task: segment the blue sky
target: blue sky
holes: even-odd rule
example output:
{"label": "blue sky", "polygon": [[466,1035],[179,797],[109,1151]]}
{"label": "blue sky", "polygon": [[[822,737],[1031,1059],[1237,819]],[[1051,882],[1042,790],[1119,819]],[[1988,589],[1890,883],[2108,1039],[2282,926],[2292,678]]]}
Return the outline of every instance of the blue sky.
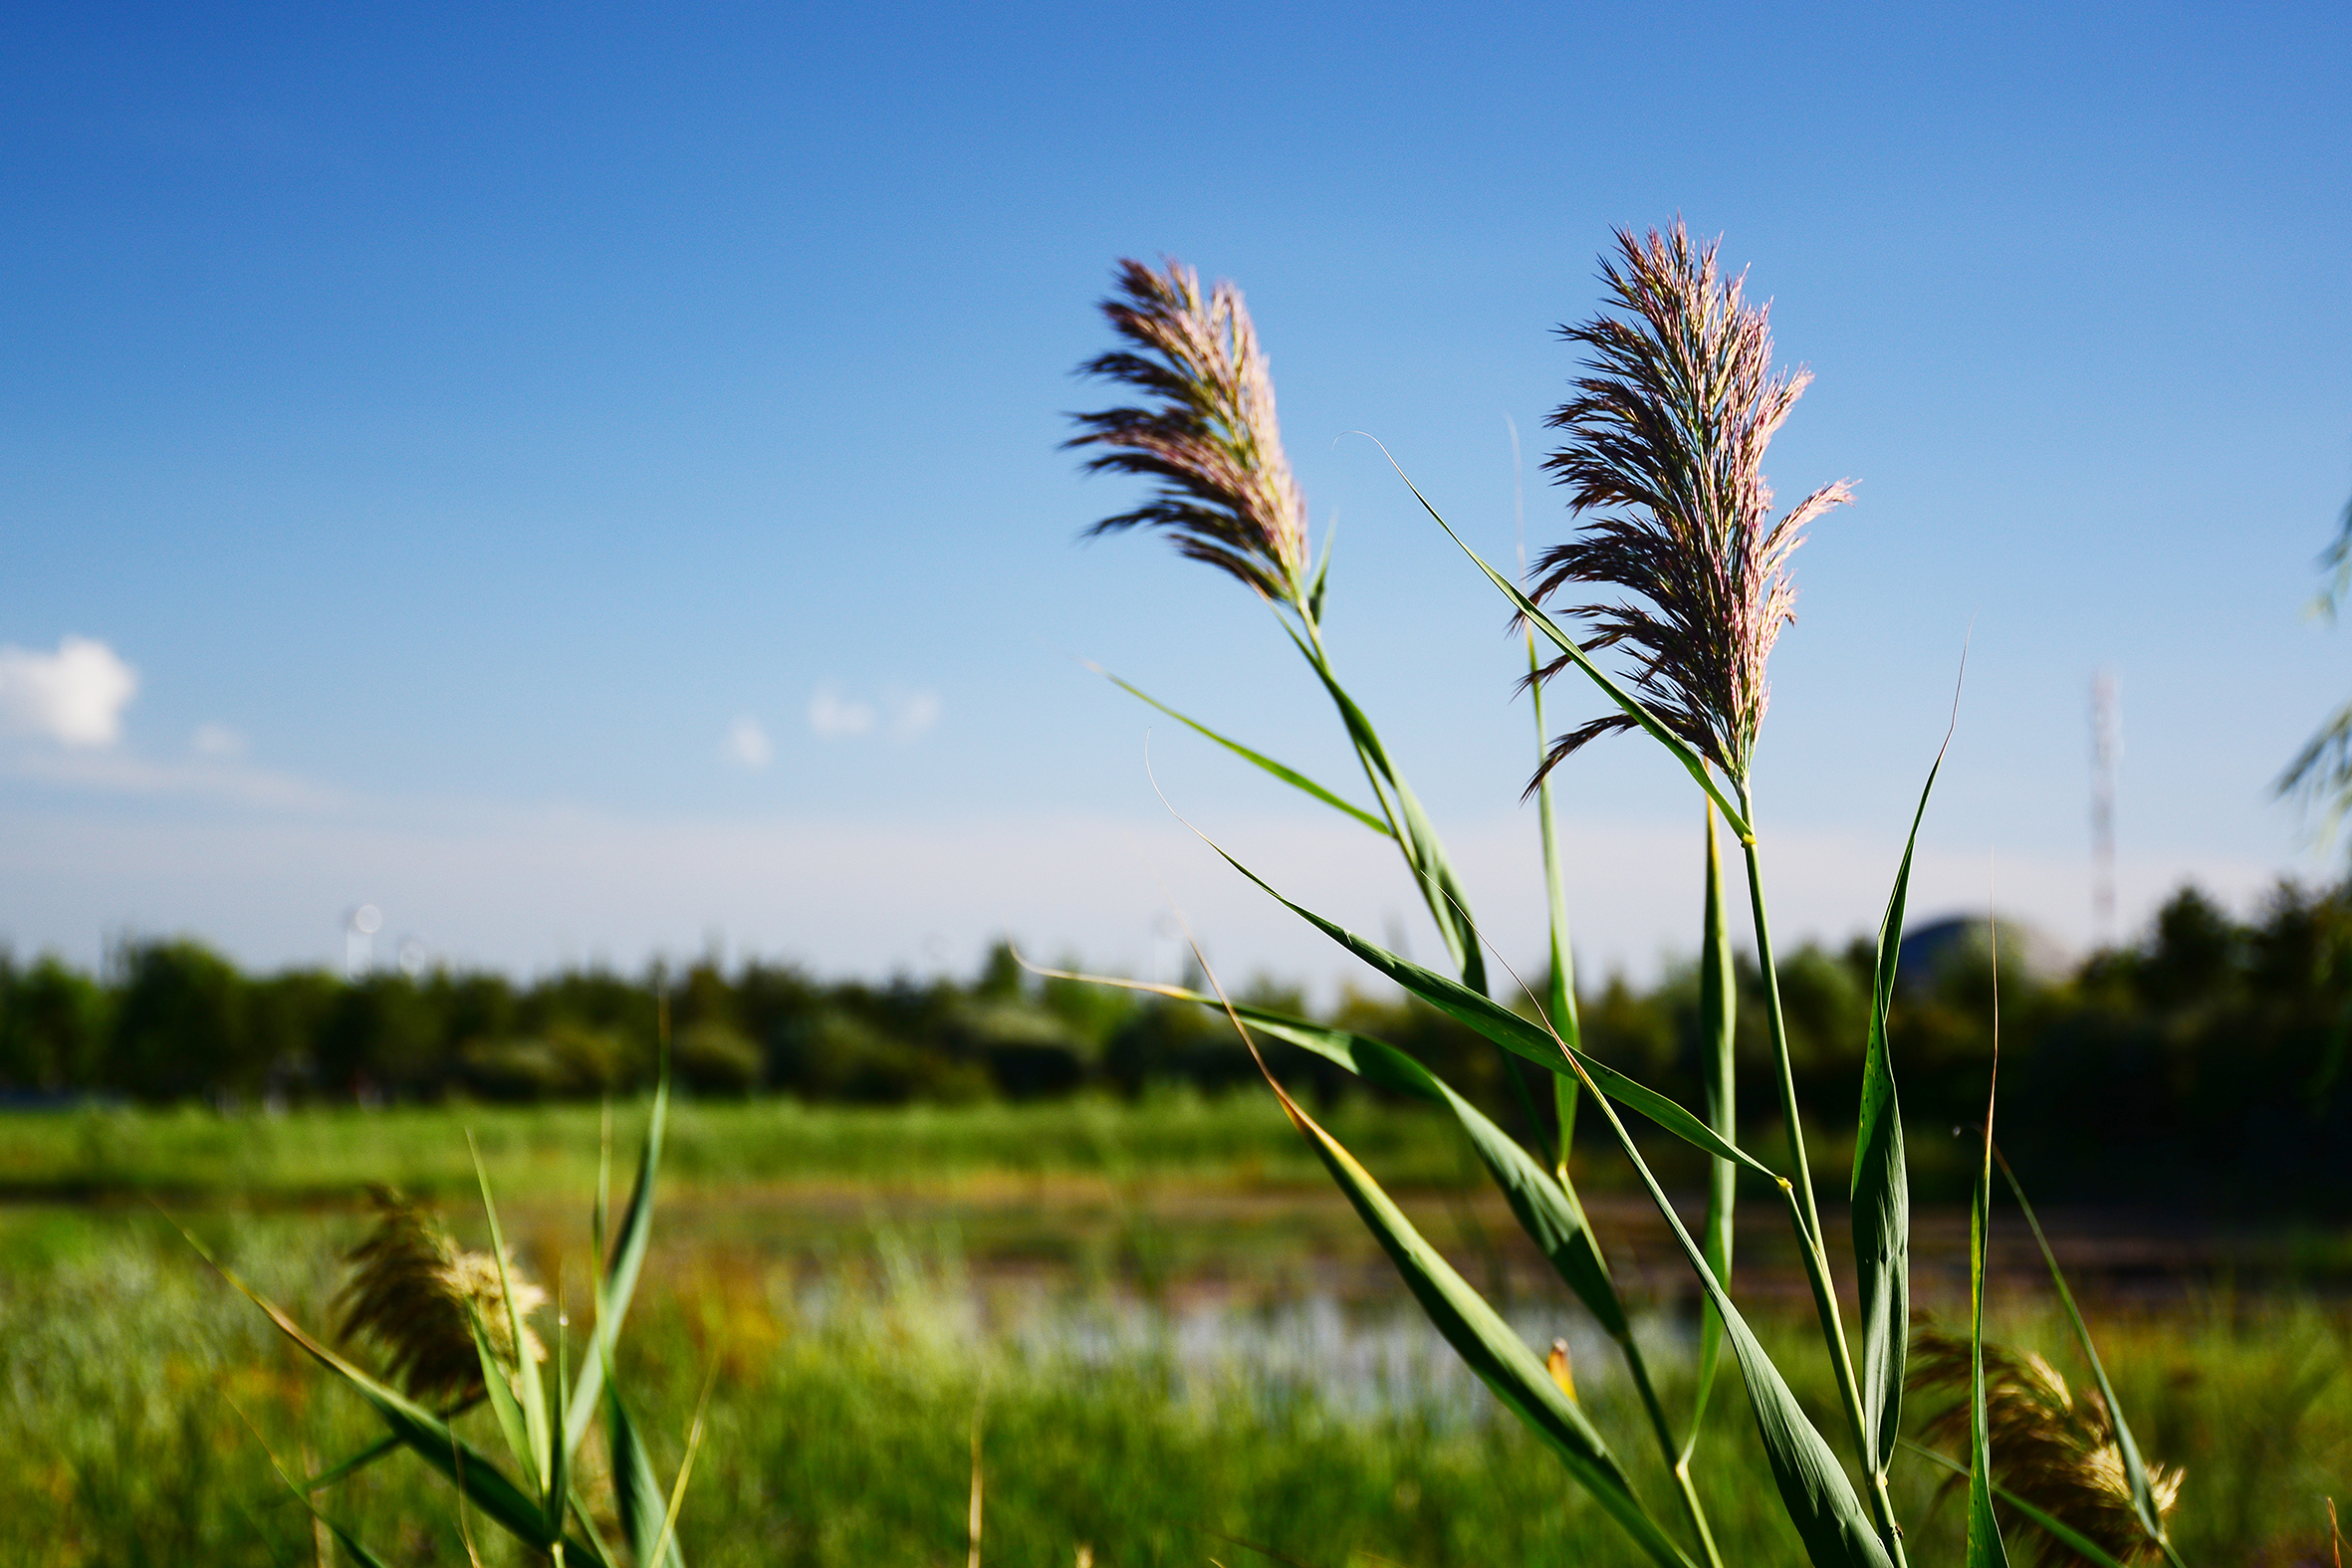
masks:
{"label": "blue sky", "polygon": [[[1318,529],[1337,512],[1332,651],[1455,844],[1505,951],[1532,956],[1540,915],[1521,786],[1532,743],[1496,601],[1352,429],[1376,432],[1481,549],[1514,550],[1514,423],[1531,546],[1569,526],[1536,464],[1573,358],[1549,329],[1589,313],[1609,229],[1685,216],[1772,299],[1780,354],[1817,372],[1768,465],[1784,498],[1847,475],[1859,489],[1797,557],[1801,619],[1780,644],[1758,786],[1784,921],[1836,941],[1872,923],[1972,634],[1959,739],[1925,836],[1924,895],[1937,909],[1999,900],[2076,942],[2089,935],[2085,701],[2094,669],[2118,672],[2127,738],[2118,828],[2127,921],[2187,875],[2242,902],[2282,872],[2325,871],[2267,784],[2352,681],[2346,639],[2302,615],[2352,480],[2352,22],[2340,8],[1107,8],[289,9],[25,5],[0,25],[0,508],[10,544],[0,622],[18,693],[0,755],[0,934],[88,960],[121,932],[191,930],[258,965],[340,958],[344,910],[369,900],[418,952],[521,970],[725,946],[855,972],[966,966],[994,933],[1131,968],[1171,963],[1163,879],[1224,964],[1323,982],[1343,967],[1203,855],[1153,795],[1142,755],[1184,812],[1352,924],[1430,944],[1381,845],[1176,734],[1071,662],[1088,656],[1335,783],[1348,773],[1338,732],[1259,605],[1148,538],[1073,543],[1134,493],[1058,453],[1113,257],[1167,252],[1244,286],[1273,356],[1286,434]],[[1584,962],[1644,970],[1687,943],[1697,891],[1696,799],[1644,747],[1617,741],[1563,780]],[[66,637],[105,645],[94,702],[79,731],[50,702]]]}

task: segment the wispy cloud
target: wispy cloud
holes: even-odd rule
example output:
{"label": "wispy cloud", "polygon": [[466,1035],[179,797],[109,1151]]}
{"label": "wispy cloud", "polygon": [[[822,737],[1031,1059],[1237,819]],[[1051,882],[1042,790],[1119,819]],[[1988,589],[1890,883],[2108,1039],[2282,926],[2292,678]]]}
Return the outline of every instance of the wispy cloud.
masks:
{"label": "wispy cloud", "polygon": [[68,634],[53,654],[0,645],[0,725],[12,732],[55,741],[74,749],[112,746],[120,736],[122,711],[138,689],[138,673],[102,641]]}
{"label": "wispy cloud", "polygon": [[843,697],[837,689],[825,685],[813,694],[809,709],[811,731],[825,740],[857,737],[880,732],[901,743],[913,741],[934,727],[944,711],[938,694],[928,689],[885,688],[877,703]]}
{"label": "wispy cloud", "polygon": [[757,719],[747,716],[736,719],[728,730],[722,750],[727,758],[748,771],[763,771],[773,759],[773,746],[764,728]]}
{"label": "wispy cloud", "polygon": [[234,761],[244,757],[248,749],[248,739],[239,731],[220,723],[207,723],[198,727],[191,739],[191,750],[200,757]]}
{"label": "wispy cloud", "polygon": [[902,742],[910,741],[929,731],[938,721],[942,712],[942,704],[937,694],[929,690],[906,691],[894,688],[884,693],[884,703],[890,714],[890,732],[893,738]]}
{"label": "wispy cloud", "polygon": [[812,697],[808,712],[811,730],[821,738],[833,739],[863,735],[874,729],[876,715],[872,706],[864,702],[844,699],[831,687],[822,687]]}

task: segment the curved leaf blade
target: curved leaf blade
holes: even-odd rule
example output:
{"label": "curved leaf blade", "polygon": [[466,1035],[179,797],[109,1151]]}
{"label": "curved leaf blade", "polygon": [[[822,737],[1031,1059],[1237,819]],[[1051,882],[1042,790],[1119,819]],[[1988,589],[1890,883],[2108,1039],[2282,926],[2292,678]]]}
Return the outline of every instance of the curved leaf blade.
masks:
{"label": "curved leaf blade", "polygon": [[[1754,1415],[1784,1506],[1815,1568],[1893,1568],[1890,1557],[1845,1472],[1747,1324],[1650,1170],[1606,1096],[1599,1108],[1722,1320],[1726,1336],[1740,1365]],[[1774,1179],[1793,1210],[1795,1201],[1790,1183]]]}
{"label": "curved leaf blade", "polygon": [[1163,703],[1104,668],[1089,662],[1085,667],[1137,698],[1281,781],[1358,820],[1383,837],[1395,836],[1388,822],[1364,810],[1297,772],[1210,728]]}
{"label": "curved leaf blade", "polygon": [[1891,1463],[1900,1427],[1909,1327],[1909,1202],[1906,1153],[1887,1026],[1895,983],[1917,835],[1944,757],[1940,751],[1922,791],[1879,932],[1850,1195],[1852,1235],[1857,1274],[1861,1346],[1859,1377],[1867,1465],[1882,1475]]}
{"label": "curved leaf blade", "polygon": [[611,1348],[617,1341],[649,1243],[656,1181],[665,1131],[670,1087],[668,1061],[664,1054],[633,1186],[602,1275],[595,1285],[593,1343],[583,1364],[578,1388],[573,1391],[562,1440],[567,1453],[576,1453],[599,1405]]}
{"label": "curved leaf blade", "polygon": [[2035,1214],[2011,1168],[1996,1146],[1992,1151],[2040,1248],[2057,1293],[2110,1416],[2133,1500],[2134,1510],[2144,1532],[2160,1546],[2167,1542],[2141,1453],[2129,1429],[2085,1323]]}
{"label": "curved leaf blade", "polygon": [[[1410,1054],[1370,1036],[1326,1026],[1237,1002],[1231,1010],[1261,1032],[1306,1049],[1378,1086],[1444,1106],[1455,1115],[1525,1232],[1610,1336],[1621,1340],[1630,1334],[1629,1321],[1609,1268],[1572,1188],[1554,1181],[1518,1142]],[[1145,991],[1223,1010],[1220,999],[1180,988],[1047,971],[1058,976]]]}
{"label": "curved leaf blade", "polygon": [[1776,1183],[1778,1175],[1717,1134],[1711,1127],[1678,1103],[1569,1046],[1548,1031],[1479,993],[1404,959],[1290,900],[1204,835],[1205,842],[1252,882],[1379,972],[1440,1010],[1498,1044],[1551,1072],[1573,1074],[1579,1066],[1601,1093],[1622,1101],[1665,1130],[1715,1156],[1733,1161]]}
{"label": "curved leaf blade", "polygon": [[1468,911],[1468,903],[1439,837],[1415,795],[1395,770],[1369,720],[1331,672],[1326,662],[1293,631],[1292,636],[1331,698],[1366,768],[1395,795],[1399,843],[1431,915],[1466,986],[1483,995],[1488,989],[1483,953]]}
{"label": "curved leaf blade", "polygon": [[1969,1264],[1971,1312],[1971,1453],[1966,1550],[1967,1568],[2007,1568],[2007,1558],[1992,1503],[1992,1467],[1983,1346],[1986,1264],[1994,1143],[1994,1118],[1998,1085],[1999,1013],[1998,962],[1995,967],[1993,1064],[1983,1136],[1983,1153],[1972,1203]]}
{"label": "curved leaf blade", "polygon": [[1360,1164],[1276,1084],[1276,1091],[1291,1119],[1309,1142],[1396,1266],[1431,1321],[1481,1380],[1535,1433],[1595,1499],[1654,1561],[1672,1568],[1690,1568],[1690,1560],[1635,1498],[1621,1466],[1578,1407],[1558,1388],[1543,1363],[1426,1240]]}

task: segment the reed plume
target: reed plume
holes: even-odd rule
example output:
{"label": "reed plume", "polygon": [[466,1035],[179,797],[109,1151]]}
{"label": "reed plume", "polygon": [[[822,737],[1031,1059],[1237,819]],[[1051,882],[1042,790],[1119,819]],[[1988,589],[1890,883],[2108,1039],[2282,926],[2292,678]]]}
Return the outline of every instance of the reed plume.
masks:
{"label": "reed plume", "polygon": [[[2160,1550],[2139,1523],[2111,1414],[2097,1389],[2071,1390],[2058,1372],[2040,1356],[1987,1344],[1984,1348],[1988,1434],[1997,1483],[2080,1533],[2124,1564],[2156,1560]],[[1970,1440],[1971,1340],[1924,1327],[1914,1335],[1907,1385],[1914,1393],[1945,1392],[1959,1397],[1922,1428],[1927,1441],[1965,1448]],[[2147,1474],[2160,1519],[2169,1514],[2184,1478],[2182,1470],[2151,1465]],[[2041,1568],[2087,1568],[2086,1560],[2054,1537],[2039,1531]],[[1943,1488],[1950,1492],[1965,1483],[1965,1476],[1953,1476]]]}
{"label": "reed plume", "polygon": [[1275,601],[1304,610],[1308,561],[1304,504],[1283,450],[1268,362],[1239,289],[1223,280],[1204,298],[1196,272],[1169,258],[1159,273],[1129,258],[1117,263],[1117,291],[1099,305],[1115,333],[1130,345],[1089,359],[1078,373],[1121,383],[1148,395],[1151,403],[1071,416],[1083,431],[1064,446],[1104,448],[1083,470],[1147,475],[1159,482],[1144,505],[1093,524],[1089,536],[1145,525],[1169,531],[1182,554],[1224,569]]}
{"label": "reed plume", "polygon": [[[1575,538],[1544,553],[1533,597],[1538,603],[1571,584],[1616,586],[1633,597],[1574,606],[1592,649],[1623,643],[1636,653],[1635,691],[1660,719],[1737,784],[1744,784],[1768,696],[1765,661],[1795,602],[1786,564],[1807,523],[1851,498],[1845,480],[1816,491],[1774,524],[1763,463],[1767,444],[1810,380],[1809,371],[1773,372],[1767,307],[1746,304],[1743,276],[1720,276],[1717,243],[1696,246],[1679,219],[1666,234],[1616,231],[1617,256],[1601,261],[1607,304],[1591,321],[1559,332],[1587,352],[1573,395],[1547,422],[1568,435],[1545,464],[1570,491],[1570,510],[1591,515]],[[1554,741],[1536,778],[1592,739],[1636,723],[1620,712],[1589,722]],[[1568,662],[1563,657],[1540,673],[1547,678]]]}
{"label": "reed plume", "polygon": [[[335,1301],[341,1318],[340,1335],[347,1341],[364,1335],[386,1355],[386,1372],[412,1396],[461,1402],[480,1396],[484,1375],[471,1324],[478,1317],[495,1357],[510,1368],[517,1365],[515,1338],[497,1256],[460,1247],[425,1210],[386,1187],[370,1188],[380,1216],[374,1231],[346,1256],[354,1271]],[[523,1347],[535,1362],[547,1359],[544,1347],[528,1326],[528,1319],[548,1298],[510,1259],[505,1273],[513,1281],[515,1316],[524,1320]]]}

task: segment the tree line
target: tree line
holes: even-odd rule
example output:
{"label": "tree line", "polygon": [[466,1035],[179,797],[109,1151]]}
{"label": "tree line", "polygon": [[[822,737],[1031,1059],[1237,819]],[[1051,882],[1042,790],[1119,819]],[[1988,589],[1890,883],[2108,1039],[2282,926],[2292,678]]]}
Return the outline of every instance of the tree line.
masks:
{"label": "tree line", "polygon": [[[757,961],[644,972],[569,971],[521,984],[493,972],[247,974],[196,941],[120,942],[99,974],[0,953],[0,1098],[22,1105],[90,1098],[221,1104],[548,1099],[633,1092],[651,1082],[662,999],[672,1012],[675,1073],[690,1092],[883,1104],[1142,1091],[1171,1083],[1214,1094],[1255,1082],[1256,1068],[1221,1016],[1191,1004],[1026,974],[1003,947],[970,979],[824,981],[791,965]],[[1982,1118],[1998,962],[2001,1052],[2000,1139],[2049,1189],[2118,1198],[2261,1193],[2306,1207],[2352,1202],[2352,889],[2282,886],[2242,921],[2192,887],[2178,892],[2139,939],[2054,974],[1968,932],[1907,964],[1889,1022],[1906,1122],[1931,1132]],[[1781,986],[1799,1103],[1811,1131],[1833,1139],[1851,1132],[1874,953],[1860,940],[1843,949],[1804,946],[1782,963]],[[1585,1045],[1598,1056],[1685,1101],[1700,1104],[1697,972],[1684,966],[1646,988],[1615,976],[1580,999]],[[1327,1018],[1409,1049],[1533,1140],[1509,1062],[1489,1044],[1416,1003],[1349,992]],[[1741,966],[1742,1141],[1774,1149],[1778,1112],[1758,976]],[[1285,1047],[1273,1053],[1285,1078],[1325,1099],[1366,1089],[1334,1066]],[[1260,983],[1250,1001],[1304,1012],[1298,996]],[[1936,1151],[1921,1147],[1914,1163],[1932,1188]]]}

